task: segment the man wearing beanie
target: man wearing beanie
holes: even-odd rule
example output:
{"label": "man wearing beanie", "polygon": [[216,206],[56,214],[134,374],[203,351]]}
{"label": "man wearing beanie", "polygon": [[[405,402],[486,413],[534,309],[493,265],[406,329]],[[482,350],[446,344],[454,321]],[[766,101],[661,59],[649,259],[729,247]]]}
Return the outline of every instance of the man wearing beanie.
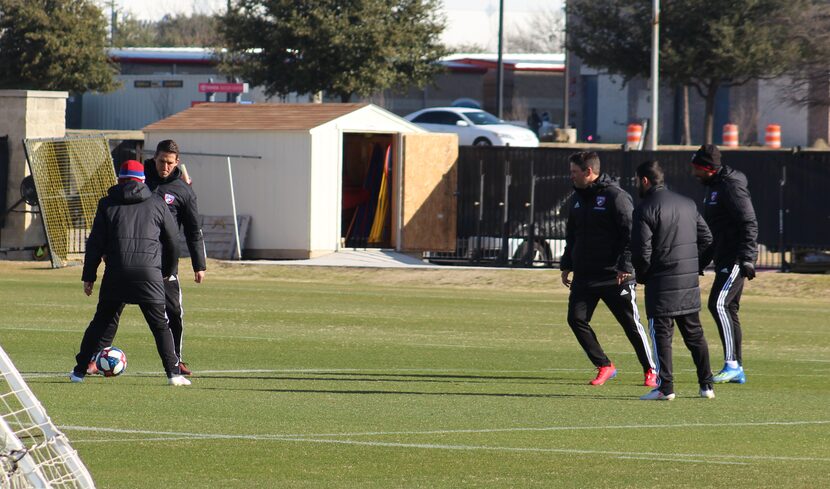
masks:
{"label": "man wearing beanie", "polygon": [[[714,376],[714,383],[746,383],[742,360],[742,333],[738,313],[745,279],[752,280],[755,276],[754,264],[757,258],[757,221],[750,195],[746,176],[741,172],[722,164],[720,151],[713,145],[703,145],[692,157],[692,174],[706,187],[703,215],[713,235],[714,241],[712,252],[716,275],[709,298],[708,307],[717,324],[723,346],[725,363],[723,369]],[[702,266],[708,265],[711,257],[707,257]]]}
{"label": "man wearing beanie", "polygon": [[105,256],[105,266],[96,313],[85,331],[70,380],[74,382],[83,382],[88,366],[95,352],[111,345],[117,330],[119,315],[125,303],[138,304],[154,336],[157,349],[169,383],[174,386],[191,385],[181,374],[165,312],[165,307],[163,278],[173,273],[177,251],[175,222],[163,200],[154,195],[144,182],[145,178],[142,163],[130,159],[120,166],[118,184],[108,189],[108,195],[100,199],[90,234],[87,240],[82,279],[86,296],[92,295],[98,267]]}

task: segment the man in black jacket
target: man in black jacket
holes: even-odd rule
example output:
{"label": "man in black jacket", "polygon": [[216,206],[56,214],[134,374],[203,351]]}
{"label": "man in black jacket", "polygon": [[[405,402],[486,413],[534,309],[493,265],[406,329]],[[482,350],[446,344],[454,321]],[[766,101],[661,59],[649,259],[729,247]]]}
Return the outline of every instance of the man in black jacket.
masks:
{"label": "man in black jacket", "polygon": [[[195,192],[183,176],[180,164],[178,145],[172,140],[164,140],[158,143],[154,157],[145,161],[145,169],[148,186],[164,199],[179,228],[183,229],[186,243],[189,251],[195,282],[200,283],[204,280],[206,268],[206,254]],[[182,294],[178,274],[178,259],[173,273],[164,281],[165,289],[166,312],[175,344],[175,350],[180,362],[180,367],[183,375],[190,375],[191,371],[182,360],[183,324]]]}
{"label": "man in black jacket", "polygon": [[709,298],[708,307],[717,324],[724,351],[724,367],[714,378],[715,383],[746,383],[746,376],[743,369],[741,345],[742,333],[738,314],[744,279],[751,280],[755,277],[754,263],[757,257],[757,239],[758,225],[748,186],[747,178],[744,174],[721,163],[721,153],[715,145],[704,145],[693,155],[692,166],[694,176],[707,187],[704,203],[704,217],[714,237],[714,262],[716,274]]}
{"label": "man in black jacket", "polygon": [[[605,302],[625,332],[636,353],[644,372],[644,386],[656,387],[656,371],[644,329],[639,319],[629,245],[633,204],[631,196],[619,187],[618,183],[607,175],[601,173],[599,156],[594,152],[580,152],[569,156],[570,171],[575,190],[570,202],[566,236],[566,246],[561,261],[561,279],[563,284],[571,289],[568,308],[568,322],[581,346],[598,371],[590,385],[601,385],[616,375],[616,368],[603,351],[589,322],[600,299]],[[569,277],[573,271],[573,280]]]}
{"label": "man in black jacket", "polygon": [[712,241],[711,233],[698,212],[694,202],[665,188],[662,168],[656,161],[649,161],[639,165],[636,171],[641,202],[634,211],[631,244],[632,259],[638,282],[645,284],[646,309],[652,338],[658,362],[659,386],[643,396],[641,400],[671,400],[675,398],[672,370],[672,348],[673,322],[677,325],[696,366],[701,398],[714,398],[708,347],[699,318],[700,302],[699,274],[703,264],[699,257],[705,254]]}
{"label": "man in black jacket", "polygon": [[109,189],[108,195],[100,199],[90,234],[87,241],[82,278],[86,296],[91,295],[100,262],[105,259],[105,270],[101,285],[96,313],[85,332],[70,380],[74,382],[83,382],[90,360],[96,352],[111,345],[117,330],[117,319],[125,303],[138,304],[154,336],[157,349],[170,385],[191,385],[180,373],[178,362],[173,346],[173,339],[165,317],[163,278],[173,272],[177,251],[175,222],[163,201],[154,195],[145,184],[142,163],[130,159],[122,165],[119,172],[119,183]]}

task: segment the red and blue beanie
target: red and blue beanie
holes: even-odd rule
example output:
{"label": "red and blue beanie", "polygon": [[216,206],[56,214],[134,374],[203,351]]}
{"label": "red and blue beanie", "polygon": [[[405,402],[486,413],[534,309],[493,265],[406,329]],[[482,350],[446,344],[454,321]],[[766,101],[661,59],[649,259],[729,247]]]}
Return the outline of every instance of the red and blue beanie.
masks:
{"label": "red and blue beanie", "polygon": [[119,182],[124,182],[130,180],[141,182],[145,182],[144,165],[138,161],[134,160],[126,160],[121,166],[118,176]]}
{"label": "red and blue beanie", "polygon": [[712,173],[718,171],[721,166],[721,154],[717,146],[709,144],[701,146],[693,156],[692,159],[692,165]]}

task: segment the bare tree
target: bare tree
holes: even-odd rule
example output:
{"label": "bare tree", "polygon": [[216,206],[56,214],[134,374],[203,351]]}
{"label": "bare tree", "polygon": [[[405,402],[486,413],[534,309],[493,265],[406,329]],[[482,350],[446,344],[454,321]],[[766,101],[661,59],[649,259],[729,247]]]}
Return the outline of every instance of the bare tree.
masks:
{"label": "bare tree", "polygon": [[799,40],[802,50],[802,61],[791,74],[791,82],[780,88],[779,95],[784,99],[797,105],[815,107],[830,107],[830,3],[826,0],[814,0],[809,7],[802,12],[802,17],[789,28],[793,37]]}
{"label": "bare tree", "polygon": [[552,7],[542,9],[531,21],[524,25],[513,25],[506,37],[507,50],[513,53],[559,53],[563,51],[564,47],[565,17],[563,10]]}

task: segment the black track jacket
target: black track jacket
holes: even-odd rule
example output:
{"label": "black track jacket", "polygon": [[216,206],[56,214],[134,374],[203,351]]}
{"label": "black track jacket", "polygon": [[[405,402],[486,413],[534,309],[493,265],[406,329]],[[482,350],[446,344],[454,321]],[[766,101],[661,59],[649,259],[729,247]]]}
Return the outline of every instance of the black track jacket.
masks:
{"label": "black track jacket", "polygon": [[561,260],[560,269],[574,271],[573,281],[575,286],[599,286],[615,284],[618,270],[634,274],[629,246],[633,205],[632,197],[618,185],[617,181],[602,173],[591,185],[584,189],[576,189],[570,201],[566,232],[566,246]]}
{"label": "black track jacket", "polygon": [[714,261],[716,268],[730,267],[734,264],[742,262],[755,262],[757,258],[757,242],[758,224],[748,187],[747,178],[743,173],[724,165],[706,184],[707,192],[704,201],[704,217],[712,233],[714,240]]}
{"label": "black track jacket", "polygon": [[[181,180],[181,170],[177,166],[168,177],[163,179],[159,176],[153,159],[149,159],[144,162],[146,179],[149,187],[162,197],[167,204],[171,213],[179,226],[184,230],[184,235],[194,272],[206,270],[206,252],[200,222],[196,196],[191,186]],[[178,263],[174,273],[178,273]]]}
{"label": "black track jacket", "polygon": [[651,187],[643,200],[634,210],[631,243],[632,259],[638,282],[645,284],[645,303],[648,317],[674,317],[699,311],[701,306],[699,283],[699,273],[703,266],[700,256],[704,256],[712,241],[712,235],[692,200],[671,191],[662,186]]}
{"label": "black track jacket", "polygon": [[130,181],[111,187],[108,191],[108,195],[100,199],[90,234],[87,240],[82,278],[83,282],[96,282],[98,265],[105,257],[105,269],[99,293],[100,300],[135,304],[146,303],[165,303],[163,278],[172,274],[178,254],[176,239],[177,233],[175,222],[164,202],[152,193],[144,183]]}

